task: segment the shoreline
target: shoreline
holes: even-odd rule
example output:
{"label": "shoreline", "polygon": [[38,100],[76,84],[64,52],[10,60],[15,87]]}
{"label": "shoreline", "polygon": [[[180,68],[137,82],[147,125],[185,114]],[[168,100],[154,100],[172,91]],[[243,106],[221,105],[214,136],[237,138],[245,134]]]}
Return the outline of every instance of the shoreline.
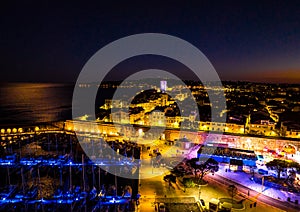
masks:
{"label": "shoreline", "polygon": [[[66,120],[61,120],[49,122],[40,122],[32,124],[10,124],[4,125],[0,124],[0,129],[5,129],[22,128],[33,129],[38,126],[39,127],[45,127],[47,130],[47,127],[55,128],[66,131],[71,131],[76,132],[73,130],[69,130],[65,128],[65,123],[68,121],[74,121],[71,119],[64,119]],[[228,133],[220,132],[208,131],[204,131],[198,130],[197,133],[204,133],[216,135],[233,136],[240,137],[244,137],[261,138],[278,140],[295,141],[299,141],[300,143],[300,138],[281,137],[279,136],[267,136],[251,134],[246,134]],[[166,131],[180,131],[180,129],[172,128],[165,128]],[[98,122],[99,125],[113,125],[115,124],[110,122],[104,123]],[[136,127],[147,128],[149,128],[149,126],[141,125],[136,125]],[[185,128],[184,132],[189,132],[189,130]],[[92,121],[81,121],[81,122],[85,122],[88,123]],[[123,125],[130,125],[128,124],[120,124]]]}

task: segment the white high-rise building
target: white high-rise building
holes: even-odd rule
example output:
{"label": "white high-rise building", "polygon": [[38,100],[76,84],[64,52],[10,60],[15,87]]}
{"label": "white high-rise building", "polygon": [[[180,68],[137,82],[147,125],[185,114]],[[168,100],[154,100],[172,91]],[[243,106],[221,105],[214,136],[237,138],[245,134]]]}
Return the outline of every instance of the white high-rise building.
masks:
{"label": "white high-rise building", "polygon": [[165,93],[167,89],[167,81],[160,81],[160,88],[161,92]]}

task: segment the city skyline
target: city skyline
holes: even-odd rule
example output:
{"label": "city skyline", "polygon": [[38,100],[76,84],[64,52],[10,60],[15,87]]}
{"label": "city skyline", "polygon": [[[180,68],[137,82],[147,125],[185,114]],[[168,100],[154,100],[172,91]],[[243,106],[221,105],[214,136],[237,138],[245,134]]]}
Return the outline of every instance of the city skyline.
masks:
{"label": "city skyline", "polygon": [[206,212],[229,212],[280,211],[299,212],[300,206],[300,3],[289,1],[267,1],[182,2],[170,1],[157,2],[50,1],[2,2],[0,8],[0,69],[2,74],[0,81],[0,175],[0,211],[37,211],[174,212],[181,211]]}
{"label": "city skyline", "polygon": [[[86,4],[75,2],[69,3],[18,3],[2,3],[1,12],[1,26],[2,26],[0,55],[2,59],[0,65],[2,76],[1,82],[12,81],[39,82],[75,82],[82,68],[91,56],[101,48],[113,41],[132,34],[153,32],[173,35],[190,42],[202,51],[210,61],[223,81],[240,81],[296,83],[300,82],[299,68],[300,42],[299,10],[300,6],[295,2],[272,1],[242,3],[232,1],[212,4],[207,2],[186,4],[173,2],[166,2],[155,5],[155,3],[151,4],[103,3]],[[193,78],[192,74],[188,72],[187,68],[175,61],[160,57],[142,57],[129,59],[116,66],[108,79],[118,80],[144,68],[159,68],[169,71],[187,79]]]}

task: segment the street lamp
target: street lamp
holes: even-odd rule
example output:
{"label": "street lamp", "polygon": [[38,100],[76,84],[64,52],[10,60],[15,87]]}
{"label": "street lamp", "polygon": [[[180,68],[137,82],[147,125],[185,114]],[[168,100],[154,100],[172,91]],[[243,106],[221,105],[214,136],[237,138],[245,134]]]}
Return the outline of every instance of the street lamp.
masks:
{"label": "street lamp", "polygon": [[262,179],[262,191],[263,193],[264,185],[264,177],[266,176],[263,176]]}
{"label": "street lamp", "polygon": [[254,178],[254,169],[255,169],[252,165],[250,168],[250,171],[252,175],[252,181]]}
{"label": "street lamp", "polygon": [[198,185],[198,198],[200,201],[201,191],[201,187],[202,186]]}
{"label": "street lamp", "polygon": [[152,175],[153,173],[154,163],[153,158],[151,158],[152,170]]}
{"label": "street lamp", "polygon": [[38,144],[37,133],[39,131],[39,127],[37,125],[34,130],[34,140],[36,148],[35,149],[35,156],[37,153],[37,148]]}
{"label": "street lamp", "polygon": [[155,212],[156,210],[156,206],[157,208],[156,203],[156,192],[154,192],[155,198],[155,203],[154,201],[155,207]]}

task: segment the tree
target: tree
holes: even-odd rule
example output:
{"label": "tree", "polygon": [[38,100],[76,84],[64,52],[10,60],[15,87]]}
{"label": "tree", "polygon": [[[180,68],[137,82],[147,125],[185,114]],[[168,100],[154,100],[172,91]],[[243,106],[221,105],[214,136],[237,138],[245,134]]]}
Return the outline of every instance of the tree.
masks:
{"label": "tree", "polygon": [[169,186],[169,190],[172,186],[172,183],[175,183],[176,185],[176,176],[172,174],[171,174],[164,176],[164,179],[163,177],[164,181],[168,182]]}
{"label": "tree", "polygon": [[237,187],[234,185],[229,185],[227,189],[229,195],[231,196],[232,202],[233,204],[233,198],[237,193]]}
{"label": "tree", "polygon": [[277,179],[280,179],[281,173],[281,172],[285,171],[285,169],[289,167],[289,162],[285,160],[279,159],[275,159],[271,161],[267,163],[266,162],[266,166],[269,168],[274,168],[277,173]]}
{"label": "tree", "polygon": [[198,182],[202,181],[205,175],[209,174],[210,173],[214,173],[218,171],[219,169],[218,162],[212,158],[205,158],[197,159],[199,158],[194,158],[187,161],[187,164],[194,169],[194,174],[197,175],[198,179]]}
{"label": "tree", "polygon": [[289,162],[288,167],[294,169],[295,169],[295,171],[299,172],[300,170],[300,164],[294,161],[290,161],[292,162]]}
{"label": "tree", "polygon": [[191,188],[195,186],[195,185],[192,179],[190,178],[183,178],[183,184],[185,188]]}
{"label": "tree", "polygon": [[296,177],[296,173],[299,173],[300,169],[300,164],[296,162],[292,161],[290,163],[289,161],[288,167],[290,168],[287,180],[291,182],[292,183],[294,182]]}
{"label": "tree", "polygon": [[163,180],[164,178],[164,181],[175,183],[176,183],[176,176],[172,174],[171,174],[164,176]]}
{"label": "tree", "polygon": [[184,175],[185,174],[181,171],[175,168],[174,167],[171,171],[171,173],[177,177],[183,177]]}

